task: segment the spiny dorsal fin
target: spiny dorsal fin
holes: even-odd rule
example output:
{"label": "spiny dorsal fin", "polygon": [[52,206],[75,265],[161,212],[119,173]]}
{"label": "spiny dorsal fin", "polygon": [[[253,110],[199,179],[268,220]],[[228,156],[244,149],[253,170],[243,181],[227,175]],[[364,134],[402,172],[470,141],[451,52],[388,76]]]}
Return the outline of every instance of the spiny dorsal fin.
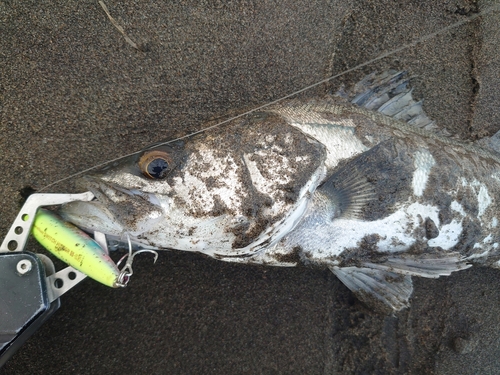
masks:
{"label": "spiny dorsal fin", "polygon": [[485,148],[494,153],[500,156],[500,131],[499,131],[490,137],[485,137],[480,139],[476,141],[476,144],[480,146],[481,147]]}
{"label": "spiny dorsal fin", "polygon": [[409,86],[410,77],[407,76],[407,72],[402,71],[389,70],[379,74],[375,72],[366,76],[348,91],[340,91],[336,94],[346,99],[352,103],[367,109],[373,110],[394,118],[404,121],[413,126],[430,131],[445,136],[452,136],[447,130],[438,128],[434,121],[427,116],[422,108],[423,100],[415,101],[412,96],[412,90]]}

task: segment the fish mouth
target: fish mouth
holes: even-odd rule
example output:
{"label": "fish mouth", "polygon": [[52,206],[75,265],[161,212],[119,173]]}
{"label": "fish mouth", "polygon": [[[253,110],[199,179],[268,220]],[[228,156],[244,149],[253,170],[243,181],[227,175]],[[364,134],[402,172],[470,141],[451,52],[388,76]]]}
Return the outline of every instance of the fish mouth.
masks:
{"label": "fish mouth", "polygon": [[109,188],[104,190],[105,182],[97,178],[88,176],[85,176],[78,179],[75,184],[79,189],[92,192],[95,198],[91,201],[75,201],[64,204],[60,207],[59,212],[60,216],[65,220],[72,223],[83,230],[90,233],[99,232],[109,235],[120,236],[124,231],[124,227],[119,222],[111,210],[108,209],[110,199],[106,196],[105,191],[109,191]]}
{"label": "fish mouth", "polygon": [[164,219],[165,211],[157,197],[153,194],[125,188],[124,187],[97,177],[85,176],[78,180],[77,185],[94,194],[95,199],[89,202],[77,201],[68,203],[61,206],[59,213],[65,220],[74,224],[84,230],[90,232],[97,232],[120,237],[126,234],[136,237],[154,227],[160,220]]}
{"label": "fish mouth", "polygon": [[110,211],[100,202],[94,200],[89,202],[77,201],[67,203],[61,206],[58,212],[61,217],[66,221],[71,223],[83,230],[90,233],[99,232],[109,235],[120,236],[124,231],[123,226],[115,219]]}

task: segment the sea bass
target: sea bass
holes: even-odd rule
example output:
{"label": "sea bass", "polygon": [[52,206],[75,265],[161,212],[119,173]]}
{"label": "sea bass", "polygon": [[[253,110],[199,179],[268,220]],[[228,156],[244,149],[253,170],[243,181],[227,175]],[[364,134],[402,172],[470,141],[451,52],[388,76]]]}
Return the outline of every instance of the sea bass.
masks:
{"label": "sea bass", "polygon": [[[97,197],[93,202],[71,202],[60,209],[62,217],[87,231],[103,233],[110,238],[129,239],[138,247],[199,252],[223,261],[279,266],[295,266],[299,263],[328,268],[362,300],[399,310],[407,306],[412,292],[412,276],[435,278],[469,267],[473,263],[500,268],[500,228],[498,221],[500,186],[500,156],[490,148],[456,140],[437,127],[424,113],[421,102],[414,102],[405,72],[388,71],[378,75],[371,74],[358,83],[349,94],[319,99],[285,101],[180,141],[154,146],[90,174],[80,182]],[[489,138],[482,143],[496,145]]]}

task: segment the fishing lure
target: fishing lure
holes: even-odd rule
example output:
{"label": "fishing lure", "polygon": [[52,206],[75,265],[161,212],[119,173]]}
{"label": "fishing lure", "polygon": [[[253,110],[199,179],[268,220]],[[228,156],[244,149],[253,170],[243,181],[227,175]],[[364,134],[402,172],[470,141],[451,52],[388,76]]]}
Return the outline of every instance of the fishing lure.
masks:
{"label": "fishing lure", "polygon": [[[61,217],[50,211],[45,209],[38,209],[32,229],[32,233],[36,240],[46,249],[59,259],[95,280],[109,287],[115,288],[126,286],[133,273],[132,264],[134,256],[142,252],[150,252],[155,254],[155,263],[157,258],[157,253],[151,250],[142,250],[132,253],[132,247],[129,239],[129,253],[122,257],[116,265],[107,252],[93,239],[87,234],[74,225],[64,221]],[[125,264],[121,271],[118,267],[125,258],[128,258]]]}

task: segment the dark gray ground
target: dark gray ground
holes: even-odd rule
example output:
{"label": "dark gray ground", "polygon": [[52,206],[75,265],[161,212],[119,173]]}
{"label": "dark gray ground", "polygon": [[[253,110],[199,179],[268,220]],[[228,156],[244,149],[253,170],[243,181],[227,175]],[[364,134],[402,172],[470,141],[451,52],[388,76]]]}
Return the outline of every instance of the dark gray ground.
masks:
{"label": "dark gray ground", "polygon": [[[38,189],[75,172],[138,149],[150,143],[168,139],[200,129],[204,121],[235,110],[265,103],[367,60],[472,15],[496,1],[393,1],[389,0],[275,1],[105,1],[110,11],[142,51],[132,48],[107,18],[97,1],[27,1],[0,0],[0,135],[1,205],[0,236],[5,235],[17,212],[20,189],[28,185]],[[154,267],[147,256],[137,258],[134,277],[128,288],[114,291],[87,279],[62,299],[62,308],[1,370],[0,374],[399,374],[496,374],[500,372],[500,271],[477,268],[436,280],[416,280],[412,307],[392,317],[381,316],[359,303],[330,272],[303,268],[278,269],[226,264],[195,255],[165,252]],[[441,125],[469,140],[499,130],[499,14],[498,10],[306,93],[310,96],[322,94],[373,71],[391,68],[408,69],[413,76],[416,96],[426,98],[426,111]],[[70,191],[70,185],[62,182],[48,191]]]}

